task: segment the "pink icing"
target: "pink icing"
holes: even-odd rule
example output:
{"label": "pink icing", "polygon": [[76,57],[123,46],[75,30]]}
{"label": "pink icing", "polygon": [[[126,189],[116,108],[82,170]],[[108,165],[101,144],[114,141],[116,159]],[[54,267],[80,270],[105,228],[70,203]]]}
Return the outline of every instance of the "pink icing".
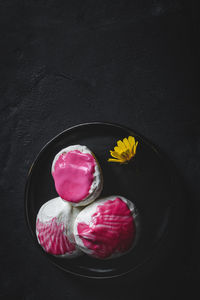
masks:
{"label": "pink icing", "polygon": [[90,224],[88,225],[84,223],[79,223],[77,227],[78,234],[82,241],[85,247],[93,251],[91,252],[95,257],[104,259],[112,255],[113,253],[118,252],[123,253],[130,249],[131,246],[135,237],[135,225],[133,217],[130,210],[125,202],[123,202],[119,197],[114,200],[107,200],[104,204],[100,204],[97,208],[96,212],[92,215]]}
{"label": "pink icing", "polygon": [[54,218],[49,222],[43,223],[38,219],[36,223],[36,228],[38,235],[38,239],[41,245],[45,250],[47,252],[54,255],[62,255],[66,253],[71,253],[75,250],[75,246],[68,239],[65,233],[66,229],[63,223],[57,223],[56,218]]}
{"label": "pink icing", "polygon": [[57,160],[54,167],[53,177],[55,182],[55,186],[57,191],[61,198],[67,201],[73,202],[77,203],[83,200],[88,196],[90,188],[94,178],[93,174],[95,170],[95,163],[96,163],[94,158],[91,154],[87,153],[83,153],[77,150],[73,150],[66,153],[61,154]]}

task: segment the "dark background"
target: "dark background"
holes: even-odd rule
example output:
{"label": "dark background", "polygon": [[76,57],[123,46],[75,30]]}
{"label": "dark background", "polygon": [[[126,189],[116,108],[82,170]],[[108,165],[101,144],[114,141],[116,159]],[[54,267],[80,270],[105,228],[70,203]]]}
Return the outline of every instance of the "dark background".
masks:
{"label": "dark background", "polygon": [[[1,193],[0,198],[0,234],[1,238],[0,251],[0,299],[15,299],[38,300],[43,299],[79,300],[86,299],[197,299],[199,295],[198,289],[200,273],[200,248],[198,244],[200,229],[199,219],[200,211],[199,197],[200,163],[200,124],[198,99],[199,51],[199,26],[197,2],[176,0],[160,1],[126,1],[68,1],[44,0],[18,1],[0,0],[0,167],[1,171],[0,182]],[[183,184],[188,191],[188,208],[192,213],[188,214],[187,225],[193,224],[189,233],[185,232],[185,243],[176,259],[172,258],[136,281],[131,281],[131,276],[116,280],[97,281],[81,279],[64,274],[48,262],[34,246],[25,223],[24,212],[24,188],[29,167],[37,154],[47,141],[63,130],[73,125],[90,121],[103,121],[116,122],[134,129],[159,146],[172,160],[183,178]]]}

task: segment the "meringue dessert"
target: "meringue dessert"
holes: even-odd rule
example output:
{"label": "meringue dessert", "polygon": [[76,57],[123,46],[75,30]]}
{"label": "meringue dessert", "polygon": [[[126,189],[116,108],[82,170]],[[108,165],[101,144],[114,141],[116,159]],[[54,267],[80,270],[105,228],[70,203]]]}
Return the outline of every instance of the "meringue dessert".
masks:
{"label": "meringue dessert", "polygon": [[73,232],[73,224],[76,217],[80,210],[72,207],[69,203],[64,201],[59,197],[57,197],[45,203],[40,209],[37,216],[36,223],[36,235],[39,243],[46,252],[51,254],[55,256],[59,256],[71,258],[77,256],[82,252],[76,247]]}
{"label": "meringue dessert", "polygon": [[100,167],[93,153],[85,146],[78,145],[74,145],[63,149],[56,155],[54,159],[52,164],[52,168],[51,172],[54,179],[56,191],[63,200],[68,201],[74,206],[83,206],[87,205],[96,199],[100,195],[103,185],[103,181],[101,172]]}
{"label": "meringue dessert", "polygon": [[106,259],[120,256],[126,253],[134,246],[136,235],[136,224],[135,219],[137,215],[133,203],[122,196],[112,196],[100,199],[94,202],[82,210],[78,215],[74,223],[74,233],[76,244],[82,251],[91,256],[101,259]]}

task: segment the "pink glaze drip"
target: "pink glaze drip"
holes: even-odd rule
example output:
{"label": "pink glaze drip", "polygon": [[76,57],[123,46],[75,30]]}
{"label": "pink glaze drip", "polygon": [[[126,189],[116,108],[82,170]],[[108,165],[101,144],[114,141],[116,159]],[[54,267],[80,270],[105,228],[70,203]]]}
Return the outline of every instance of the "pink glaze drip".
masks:
{"label": "pink glaze drip", "polygon": [[83,153],[77,150],[74,150],[67,153],[61,154],[55,164],[54,168],[53,177],[55,182],[55,186],[57,191],[61,198],[67,201],[78,203],[87,197],[89,193],[90,188],[94,178],[93,174],[95,170],[95,163],[96,163],[94,158],[91,154],[87,153]]}
{"label": "pink glaze drip", "polygon": [[43,223],[38,219],[36,223],[36,228],[38,235],[38,239],[41,245],[45,250],[47,252],[54,255],[62,255],[67,253],[71,253],[75,250],[75,246],[69,241],[65,233],[66,229],[63,223],[57,223],[56,218],[54,218],[49,222]]}
{"label": "pink glaze drip", "polygon": [[108,200],[103,204],[98,206],[96,212],[92,215],[90,224],[88,225],[84,223],[79,223],[77,227],[78,234],[82,241],[85,247],[92,250],[93,255],[98,258],[104,259],[112,255],[113,253],[118,252],[123,253],[130,249],[131,246],[135,237],[135,225],[133,217],[126,203],[123,202],[119,197],[114,200]]}

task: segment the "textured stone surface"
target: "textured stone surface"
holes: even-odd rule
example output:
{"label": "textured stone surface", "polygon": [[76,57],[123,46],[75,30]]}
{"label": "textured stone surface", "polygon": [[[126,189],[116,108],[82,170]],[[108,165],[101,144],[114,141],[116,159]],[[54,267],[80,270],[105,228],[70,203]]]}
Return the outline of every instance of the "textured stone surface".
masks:
{"label": "textured stone surface", "polygon": [[[46,298],[51,299],[128,299],[124,295],[125,287],[128,294],[134,293],[134,299],[181,299],[192,296],[196,290],[200,266],[198,242],[200,225],[196,218],[199,212],[200,133],[198,79],[197,75],[199,52],[199,27],[197,5],[195,1],[168,0],[144,1],[72,1],[42,0],[18,1],[0,0],[0,7],[0,159],[1,219],[0,272],[0,299],[15,299],[38,300]],[[88,121],[106,121],[120,123],[131,127],[150,139],[168,154],[182,174],[190,194],[188,205],[194,207],[193,218],[196,228],[186,253],[178,271],[163,269],[141,283],[129,283],[130,279],[120,281],[120,284],[85,281],[65,275],[51,265],[39,253],[34,247],[24,220],[23,198],[25,182],[28,170],[34,158],[47,141],[69,126]],[[96,288],[100,289],[95,297]]]}

